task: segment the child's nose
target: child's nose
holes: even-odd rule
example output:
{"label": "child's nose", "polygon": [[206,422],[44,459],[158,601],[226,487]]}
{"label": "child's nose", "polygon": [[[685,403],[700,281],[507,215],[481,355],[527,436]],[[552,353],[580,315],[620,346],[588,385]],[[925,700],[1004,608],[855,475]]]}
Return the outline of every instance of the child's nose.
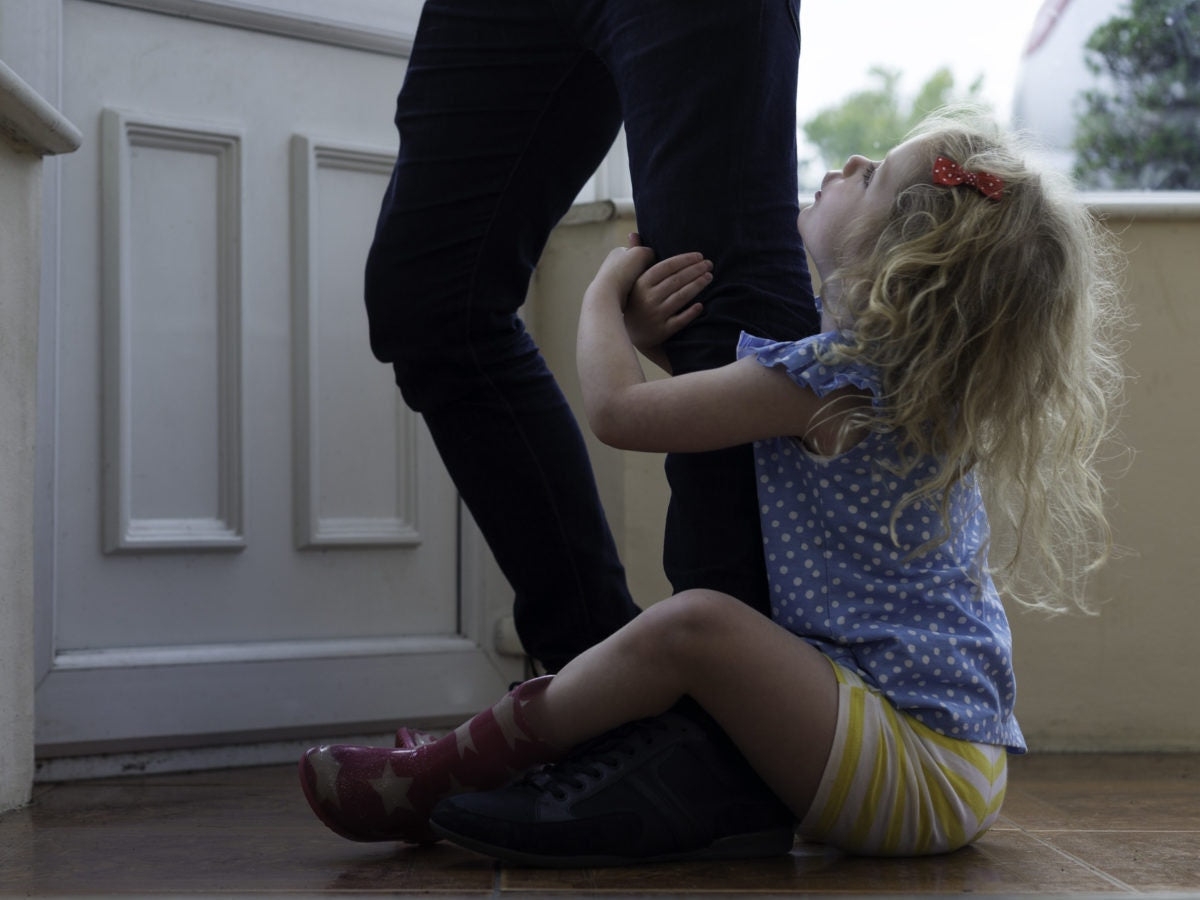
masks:
{"label": "child's nose", "polygon": [[861,155],[851,155],[848,159],[843,169],[844,175],[848,176],[865,165],[869,164],[869,160],[865,157]]}

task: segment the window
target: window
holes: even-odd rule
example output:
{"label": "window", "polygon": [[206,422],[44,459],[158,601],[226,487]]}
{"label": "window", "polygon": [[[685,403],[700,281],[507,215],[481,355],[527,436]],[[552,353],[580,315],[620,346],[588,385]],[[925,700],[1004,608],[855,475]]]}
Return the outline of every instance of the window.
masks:
{"label": "window", "polygon": [[[1004,4],[948,4],[926,0],[860,0],[851,7],[802,1],[803,46],[798,100],[802,185],[811,184],[834,160],[816,160],[824,144],[807,141],[807,126],[824,110],[847,107],[856,92],[892,93],[904,131],[916,96],[940,68],[954,76],[950,98],[973,96],[989,104],[1003,122],[1032,131],[1059,167],[1072,173],[1087,190],[1200,190],[1200,0],[1012,0]],[[851,134],[857,129],[850,114],[837,124]],[[887,147],[857,147],[858,152],[886,151]]]}

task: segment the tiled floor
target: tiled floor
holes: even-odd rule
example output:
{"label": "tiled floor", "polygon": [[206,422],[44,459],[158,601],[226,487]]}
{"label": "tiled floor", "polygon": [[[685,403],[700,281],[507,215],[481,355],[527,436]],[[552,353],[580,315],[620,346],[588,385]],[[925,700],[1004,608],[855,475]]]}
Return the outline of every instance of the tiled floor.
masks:
{"label": "tiled floor", "polygon": [[557,871],[511,868],[445,844],[423,849],[345,842],[324,829],[308,812],[290,766],[38,786],[33,806],[0,817],[0,895],[321,894],[351,892],[398,894],[436,893],[461,896],[588,893],[614,895],[849,894],[1110,895],[1118,893],[1165,893],[1200,897],[1200,755],[1150,756],[1034,756],[1013,760],[1009,797],[1001,824],[976,845],[946,857],[917,860],[853,859],[800,843],[789,856],[764,861],[648,866],[624,869]]}

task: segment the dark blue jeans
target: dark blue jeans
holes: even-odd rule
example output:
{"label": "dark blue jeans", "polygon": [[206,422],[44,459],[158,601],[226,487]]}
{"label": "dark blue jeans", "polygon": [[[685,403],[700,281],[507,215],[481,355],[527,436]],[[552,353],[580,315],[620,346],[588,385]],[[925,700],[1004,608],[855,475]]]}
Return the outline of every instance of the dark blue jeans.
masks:
{"label": "dark blue jeans", "polygon": [[[527,651],[553,671],[635,615],[577,424],[517,313],[548,235],[607,152],[623,122],[626,126],[638,229],[660,257],[701,250],[716,264],[703,316],[669,342],[666,349],[676,375],[732,362],[740,330],[781,339],[796,339],[817,330],[810,279],[795,223],[797,212],[795,110],[799,0],[427,0],[396,110],[401,148],[367,264],[366,293],[372,349],[380,360],[392,363],[405,401],[423,415],[454,481],[515,591],[515,623]],[[751,449],[667,457],[671,494],[664,551],[665,570],[675,590],[699,587],[723,590],[766,612],[768,601]]]}

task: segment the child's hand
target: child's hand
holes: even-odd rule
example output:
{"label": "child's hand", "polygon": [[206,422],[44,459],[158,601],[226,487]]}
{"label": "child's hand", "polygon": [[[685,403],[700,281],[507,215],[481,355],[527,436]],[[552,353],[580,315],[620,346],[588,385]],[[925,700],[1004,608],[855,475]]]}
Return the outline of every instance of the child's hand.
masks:
{"label": "child's hand", "polygon": [[[671,257],[646,268],[634,282],[624,309],[624,323],[631,342],[645,355],[657,361],[657,349],[670,337],[698,317],[703,311],[701,304],[691,302],[712,280],[712,263],[699,253],[688,253]],[[634,233],[630,238],[630,253],[640,240]]]}
{"label": "child's hand", "polygon": [[613,249],[602,263],[593,281],[593,286],[601,288],[601,295],[611,297],[620,303],[620,308],[624,310],[629,301],[629,297],[639,279],[655,262],[654,252],[649,248],[640,246],[635,235],[631,235],[629,245]]}

